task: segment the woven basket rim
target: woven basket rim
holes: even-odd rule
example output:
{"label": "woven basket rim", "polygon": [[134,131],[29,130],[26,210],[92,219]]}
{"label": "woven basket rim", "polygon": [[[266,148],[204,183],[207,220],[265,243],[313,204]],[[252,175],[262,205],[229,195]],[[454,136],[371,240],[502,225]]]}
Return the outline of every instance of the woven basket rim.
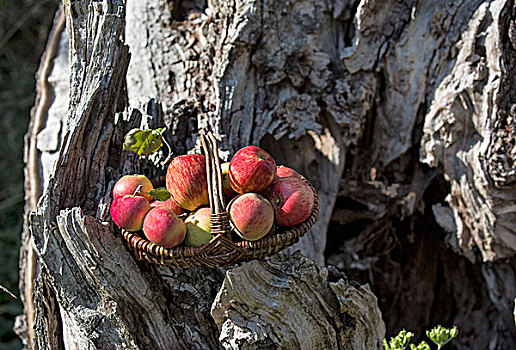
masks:
{"label": "woven basket rim", "polygon": [[[298,241],[300,237],[304,236],[316,221],[319,215],[319,198],[315,189],[311,183],[304,177],[300,175],[301,179],[309,186],[314,195],[314,204],[310,216],[303,222],[294,226],[283,228],[280,232],[269,234],[259,240],[253,241],[248,241],[244,240],[237,242],[232,242],[235,246],[239,247],[241,257],[228,265],[232,265],[239,262],[272,255],[292,245]],[[122,236],[125,240],[135,251],[140,259],[144,259],[151,262],[178,267],[187,267],[207,265],[212,267],[219,266],[224,266],[224,264],[215,264],[211,265],[209,261],[195,261],[205,249],[217,236],[214,236],[210,242],[205,245],[198,247],[188,247],[180,246],[172,248],[164,248],[150,241],[141,233],[135,232],[131,232],[121,229]]]}

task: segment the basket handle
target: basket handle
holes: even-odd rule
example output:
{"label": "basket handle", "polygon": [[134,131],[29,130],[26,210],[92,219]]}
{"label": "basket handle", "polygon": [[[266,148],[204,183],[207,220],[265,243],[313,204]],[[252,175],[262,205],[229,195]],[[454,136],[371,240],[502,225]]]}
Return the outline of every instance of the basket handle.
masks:
{"label": "basket handle", "polygon": [[230,230],[228,212],[227,214],[225,199],[223,193],[221,167],[218,152],[217,141],[210,131],[207,136],[203,134],[201,136],[201,142],[206,158],[206,167],[208,190],[211,212],[211,233],[215,236],[219,234],[227,235]]}

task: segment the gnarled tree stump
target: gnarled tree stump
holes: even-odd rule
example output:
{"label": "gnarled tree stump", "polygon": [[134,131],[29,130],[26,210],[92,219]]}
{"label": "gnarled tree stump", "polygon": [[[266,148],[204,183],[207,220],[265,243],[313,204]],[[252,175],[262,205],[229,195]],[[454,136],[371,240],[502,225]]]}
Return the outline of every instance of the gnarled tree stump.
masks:
{"label": "gnarled tree stump", "polygon": [[[199,149],[198,135],[211,129],[220,140],[225,159],[244,144],[259,144],[275,155],[278,162],[296,168],[316,186],[321,200],[320,220],[295,248],[320,265],[331,264],[362,283],[368,282],[377,297],[389,337],[403,327],[418,332],[439,323],[458,325],[461,336],[450,345],[461,349],[478,348],[507,349],[516,346],[516,331],[513,312],[516,295],[515,270],[515,107],[514,85],[516,8],[513,0],[433,1],[398,0],[272,1],[268,0],[226,1],[64,1],[67,27],[60,37],[57,55],[47,54],[55,69],[41,69],[39,97],[53,90],[53,102],[39,98],[28,143],[28,190],[35,200],[42,194],[36,212],[28,217],[22,261],[28,331],[34,326],[39,337],[33,339],[37,348],[123,347],[136,348],[237,348],[302,344],[303,338],[286,323],[274,322],[269,308],[260,309],[229,283],[242,284],[255,294],[261,289],[247,284],[254,272],[270,277],[262,285],[288,284],[286,289],[271,288],[278,303],[288,301],[289,294],[301,287],[299,305],[317,296],[319,312],[326,308],[327,346],[377,346],[384,333],[373,296],[365,287],[349,285],[344,278],[332,281],[333,270],[317,267],[298,255],[255,262],[228,270],[195,269],[179,271],[135,261],[107,221],[111,187],[120,175],[135,172],[155,176],[164,171],[121,150],[122,136],[133,127],[165,127],[176,155]],[[34,263],[29,236],[33,239],[39,270]],[[31,285],[36,271],[40,271],[34,294]],[[317,292],[310,295],[304,287],[318,285]],[[346,305],[345,293],[352,293],[354,303]],[[350,330],[357,331],[355,338],[348,337]]]}

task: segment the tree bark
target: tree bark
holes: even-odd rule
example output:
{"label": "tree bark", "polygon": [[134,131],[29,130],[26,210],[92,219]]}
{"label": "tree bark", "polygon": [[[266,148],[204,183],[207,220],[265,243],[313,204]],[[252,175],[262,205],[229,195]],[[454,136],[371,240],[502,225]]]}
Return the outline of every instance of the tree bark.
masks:
{"label": "tree bark", "polygon": [[[147,349],[266,348],[379,348],[385,332],[384,319],[389,337],[404,327],[419,333],[438,323],[459,325],[460,335],[450,347],[503,349],[516,347],[516,330],[514,321],[516,228],[514,159],[515,154],[514,84],[516,7],[513,1],[338,0],[325,2],[309,0],[281,1],[102,1],[64,1],[67,25],[50,80],[56,95],[36,141],[43,173],[43,194],[36,212],[30,215],[30,229],[40,265],[35,295],[35,348],[143,348]],[[321,202],[321,215],[315,226],[289,253],[229,269],[195,269],[177,270],[136,261],[108,221],[113,182],[124,173],[143,173],[156,178],[164,170],[121,150],[122,136],[133,127],[163,127],[176,155],[199,150],[199,133],[211,130],[220,140],[224,159],[246,144],[259,144],[276,157],[277,162],[298,169],[316,186]],[[326,264],[331,264],[363,283],[369,283],[379,302],[381,316],[370,288],[352,283]],[[314,305],[311,317],[302,318],[307,304]],[[69,68],[64,56],[69,41]],[[293,253],[296,248],[311,260]]]}
{"label": "tree bark", "polygon": [[[144,11],[137,10],[141,3],[130,3],[131,15],[122,1],[88,2],[64,2],[67,31],[62,33],[61,44],[69,43],[70,70],[56,68],[53,72],[61,77],[69,74],[70,80],[48,78],[55,92],[60,94],[48,112],[45,128],[38,133],[37,144],[42,164],[44,184],[37,210],[29,214],[29,229],[38,258],[39,270],[34,294],[35,322],[27,328],[36,330],[32,346],[38,349],[96,349],[117,348],[150,349],[263,348],[264,343],[245,339],[231,339],[217,328],[210,311],[226,324],[239,322],[226,314],[233,307],[224,302],[212,304],[214,299],[231,275],[232,270],[200,268],[177,270],[136,261],[108,219],[113,183],[121,174],[145,172],[150,178],[162,174],[164,170],[121,150],[122,136],[133,127],[166,125],[176,154],[198,149],[198,132],[212,130],[222,139],[226,156],[248,140],[227,139],[218,125],[224,120],[219,107],[227,100],[218,90],[220,79],[206,61],[191,57],[199,69],[175,95],[170,89],[174,79],[186,79],[189,69],[188,53],[203,56],[193,44],[182,39],[189,35],[212,35],[215,40],[202,49],[211,54],[232,28],[227,16],[244,15],[243,9],[224,6],[214,15],[188,19],[173,19],[182,9],[170,9],[165,2],[144,2]],[[349,344],[379,348],[385,331],[374,295],[367,287],[349,283],[342,274],[330,274],[310,260],[297,256],[281,256],[241,265],[237,268],[247,273],[273,266],[278,271],[293,271],[289,274],[264,276],[257,282],[265,289],[278,278],[284,278],[292,291],[286,295],[297,295],[300,305],[307,305],[314,297],[331,299],[322,301],[317,325],[311,318],[292,326],[288,319],[277,320],[271,315],[250,320],[247,324],[252,330],[264,321],[269,323],[267,344],[276,347],[295,343],[309,349],[307,339],[336,349]],[[277,298],[276,310],[288,310],[295,300],[288,298]],[[227,58],[207,57],[216,65],[224,65]],[[127,43],[134,43],[133,65],[129,66],[131,47],[124,41],[127,36]],[[214,23],[211,34],[201,32],[210,21]],[[130,17],[139,13],[149,16],[147,21]],[[280,334],[295,325],[296,334]],[[61,50],[54,63],[67,55]],[[170,54],[171,40],[178,48]],[[61,113],[52,114],[54,105]],[[147,39],[137,36],[147,32]],[[185,66],[173,67],[180,61]],[[61,98],[69,91],[68,99]],[[60,106],[67,105],[65,112]]]}
{"label": "tree bark", "polygon": [[335,264],[357,279],[370,281],[373,291],[378,295],[388,334],[393,334],[410,323],[420,332],[436,323],[457,324],[463,335],[453,344],[459,348],[513,348],[516,342],[516,332],[512,312],[516,295],[514,262],[516,225],[514,205],[516,195],[514,177],[514,93],[509,91],[514,77],[514,1],[464,1],[384,2],[366,1],[359,4],[355,45],[344,60],[350,71],[368,71],[377,78],[378,93],[367,120],[363,138],[347,161],[329,232],[329,247],[337,247],[328,252],[328,262]]}
{"label": "tree bark", "polygon": [[25,139],[25,188],[26,212],[21,240],[20,259],[20,294],[24,307],[24,314],[18,317],[15,327],[17,333],[24,342],[24,346],[33,348],[35,339],[34,326],[34,283],[37,273],[37,258],[33,247],[34,243],[29,231],[28,213],[36,210],[38,201],[43,192],[43,188],[48,182],[48,177],[51,172],[51,162],[58,148],[57,141],[61,123],[66,116],[68,93],[68,84],[69,68],[67,62],[68,43],[62,35],[65,25],[65,16],[61,7],[56,14],[53,28],[50,34],[46,49],[42,57],[40,67],[36,76],[37,81],[35,105],[31,112],[31,121]]}

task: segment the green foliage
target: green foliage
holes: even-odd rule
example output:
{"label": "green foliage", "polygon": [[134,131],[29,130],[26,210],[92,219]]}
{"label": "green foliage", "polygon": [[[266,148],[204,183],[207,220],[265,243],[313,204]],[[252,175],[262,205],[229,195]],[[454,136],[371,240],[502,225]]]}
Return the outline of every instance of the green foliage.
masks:
{"label": "green foliage", "polygon": [[414,335],[412,332],[407,332],[404,328],[396,337],[392,337],[389,342],[388,344],[384,338],[383,343],[385,350],[401,350],[405,349]]}
{"label": "green foliage", "polygon": [[159,201],[164,201],[168,200],[171,196],[170,192],[165,188],[161,187],[160,188],[154,189],[148,192],[148,194],[154,198]]}
{"label": "green foliage", "polygon": [[[458,334],[458,331],[456,326],[450,329],[438,325],[429,331],[426,331],[426,335],[436,344],[438,349],[440,349]],[[406,348],[409,344],[414,334],[403,329],[396,337],[392,337],[388,343],[386,339],[383,340],[384,350],[402,350]],[[414,344],[410,344],[410,350],[429,350],[432,348],[424,341],[423,341],[417,345]]]}
{"label": "green foliage", "polygon": [[131,151],[136,153],[140,156],[144,156],[152,154],[159,150],[159,149],[163,144],[163,139],[162,135],[166,128],[159,128],[157,129],[144,129],[146,130],[138,129],[132,129],[126,134],[124,138],[123,149]]}
{"label": "green foliage", "polygon": [[450,329],[438,325],[438,326],[426,332],[426,334],[438,347],[440,349],[451,340],[458,335],[458,331],[456,326]]}
{"label": "green foliage", "polygon": [[421,342],[421,343],[416,346],[417,345],[411,344],[410,345],[410,349],[413,350],[429,350],[431,349],[429,345],[424,341]]}

